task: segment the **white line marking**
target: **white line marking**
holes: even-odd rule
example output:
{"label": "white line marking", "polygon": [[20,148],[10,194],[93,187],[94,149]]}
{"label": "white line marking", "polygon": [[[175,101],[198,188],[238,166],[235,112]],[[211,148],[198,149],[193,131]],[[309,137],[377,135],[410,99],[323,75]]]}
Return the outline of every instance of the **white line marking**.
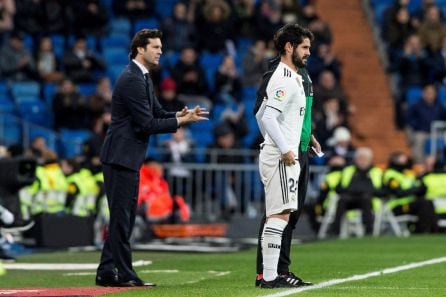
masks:
{"label": "white line marking", "polygon": [[212,275],[210,276],[201,277],[195,280],[189,281],[182,283],[183,284],[192,284],[197,283],[210,278],[211,277],[218,277],[227,275],[231,273],[230,271],[208,271],[209,275],[210,274]]}
{"label": "white line marking", "polygon": [[[98,263],[4,263],[3,265],[5,269],[14,270],[94,270],[98,268]],[[152,264],[152,261],[139,260],[132,263],[134,267],[144,266]]]}
{"label": "white line marking", "polygon": [[144,270],[138,272],[140,273],[179,273],[179,270],[175,269],[171,269],[173,270]]}
{"label": "white line marking", "polygon": [[23,289],[16,290],[12,289],[8,289],[6,290],[0,290],[0,296],[2,295],[11,296],[12,294],[25,293],[34,293],[34,294],[43,290],[21,290]]}
{"label": "white line marking", "polygon": [[368,273],[359,275],[353,275],[353,276],[341,279],[334,279],[317,284],[312,286],[306,287],[302,287],[288,290],[273,294],[267,295],[259,295],[265,297],[281,297],[299,293],[304,291],[308,291],[327,287],[347,282],[366,279],[372,277],[379,276],[385,274],[389,274],[420,267],[446,262],[446,257],[442,257],[420,262],[416,262],[405,265],[398,266]]}

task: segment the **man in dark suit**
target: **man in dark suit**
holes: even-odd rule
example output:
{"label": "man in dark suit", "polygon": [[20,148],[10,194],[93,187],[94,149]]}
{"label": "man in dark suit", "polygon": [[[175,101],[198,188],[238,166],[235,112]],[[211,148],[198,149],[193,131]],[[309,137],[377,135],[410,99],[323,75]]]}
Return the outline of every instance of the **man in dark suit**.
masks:
{"label": "man in dark suit", "polygon": [[145,158],[149,135],[154,134],[175,132],[179,126],[189,123],[205,120],[208,112],[198,106],[192,110],[185,108],[178,112],[168,112],[163,109],[154,93],[152,82],[148,71],[158,66],[162,48],[161,40],[162,34],[159,30],[144,29],[136,33],[131,43],[130,62],[116,82],[112,98],[112,119],[105,138],[101,154],[106,191],[110,212],[110,220],[108,234],[103,248],[100,262],[96,276],[96,284],[102,286],[153,286],[153,284],[143,282],[136,274],[132,266],[131,248],[129,241],[135,220],[139,182],[139,170]]}

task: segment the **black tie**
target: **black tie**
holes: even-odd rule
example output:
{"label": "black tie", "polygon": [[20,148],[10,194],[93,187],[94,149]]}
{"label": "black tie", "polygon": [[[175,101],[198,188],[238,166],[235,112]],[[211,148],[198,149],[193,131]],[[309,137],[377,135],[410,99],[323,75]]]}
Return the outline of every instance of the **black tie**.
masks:
{"label": "black tie", "polygon": [[149,73],[145,73],[144,75],[146,83],[147,83],[146,88],[147,86],[147,92],[149,96],[149,101],[151,101],[151,99],[153,92],[153,84],[151,79]]}

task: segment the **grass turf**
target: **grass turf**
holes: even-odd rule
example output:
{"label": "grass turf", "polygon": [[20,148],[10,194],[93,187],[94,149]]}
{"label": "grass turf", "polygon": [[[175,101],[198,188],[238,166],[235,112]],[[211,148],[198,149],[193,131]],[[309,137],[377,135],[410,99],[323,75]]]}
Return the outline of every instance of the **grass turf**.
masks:
{"label": "grass turf", "polygon": [[[255,249],[241,252],[222,254],[172,253],[134,252],[134,260],[153,260],[153,265],[135,268],[142,279],[157,283],[157,287],[147,292],[134,290],[113,294],[113,296],[142,296],[148,294],[152,296],[260,296],[270,294],[281,290],[262,290],[254,287],[255,269]],[[446,256],[446,236],[441,235],[433,236],[414,236],[407,238],[384,237],[314,242],[293,247],[291,270],[306,280],[321,282],[332,279],[343,278],[358,274],[362,274],[382,269]],[[353,281],[329,287],[296,294],[300,296],[383,296],[387,297],[400,296],[446,296],[444,281],[446,277],[446,263],[441,263],[391,274],[374,277],[359,281]],[[0,288],[25,287],[77,287],[94,286],[94,275],[67,275],[70,271],[34,271],[10,270],[0,280]],[[18,263],[96,263],[99,259],[99,252],[57,252],[36,254],[20,257]],[[150,272],[153,270],[161,270],[161,272]]]}

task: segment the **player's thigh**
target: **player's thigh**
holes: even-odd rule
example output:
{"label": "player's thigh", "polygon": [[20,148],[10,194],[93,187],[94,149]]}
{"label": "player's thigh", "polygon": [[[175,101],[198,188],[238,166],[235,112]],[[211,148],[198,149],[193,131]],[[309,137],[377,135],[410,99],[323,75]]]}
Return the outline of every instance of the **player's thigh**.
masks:
{"label": "player's thigh", "polygon": [[298,163],[291,166],[286,166],[279,160],[276,170],[269,178],[269,182],[265,184],[265,198],[266,212],[267,216],[274,214],[279,214],[285,211],[296,211],[298,208],[298,182],[300,170],[300,167]]}

